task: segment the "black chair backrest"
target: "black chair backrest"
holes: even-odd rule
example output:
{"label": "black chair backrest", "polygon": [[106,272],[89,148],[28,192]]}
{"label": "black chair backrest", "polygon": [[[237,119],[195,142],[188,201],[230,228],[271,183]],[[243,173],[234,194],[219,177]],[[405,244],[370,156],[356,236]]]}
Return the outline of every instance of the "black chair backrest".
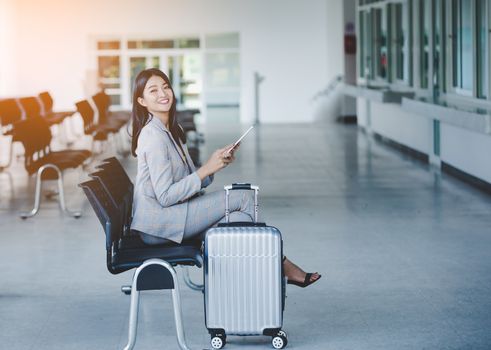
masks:
{"label": "black chair backrest", "polygon": [[25,151],[24,155],[25,161],[25,166],[30,174],[34,168],[32,167],[35,161],[49,154],[50,150],[50,145],[52,137],[50,129],[46,121],[38,116],[24,120],[23,120],[14,124],[12,132],[15,139],[23,144]]}
{"label": "black chair backrest", "polygon": [[89,174],[90,177],[97,180],[101,183],[103,187],[110,196],[112,202],[115,207],[122,210],[121,211],[124,215],[123,219],[126,221],[129,221],[125,219],[132,217],[131,216],[132,199],[133,193],[129,190],[124,181],[119,178],[115,177],[110,171],[101,170],[96,172]]}
{"label": "black chair backrest", "polygon": [[13,124],[22,120],[22,111],[19,106],[15,99],[5,99],[0,101],[0,126],[5,127],[11,127]]}
{"label": "black chair backrest", "polygon": [[132,218],[133,190],[133,185],[122,166],[116,158],[115,159],[105,163],[98,167],[99,171],[89,174],[90,177],[98,181],[106,192],[112,204],[118,211],[124,225],[123,234],[130,234],[130,226]]}
{"label": "black chair backrest", "polygon": [[99,94],[102,96],[103,100],[103,101],[105,105],[106,110],[109,110],[109,108],[111,105],[111,98],[108,94],[107,95],[103,89]]}
{"label": "black chair backrest", "polygon": [[43,105],[44,109],[44,114],[47,114],[52,113],[53,105],[53,100],[49,92],[45,91],[46,92],[42,92],[38,95]]}
{"label": "black chair backrest", "polygon": [[101,124],[105,123],[107,120],[108,113],[108,109],[107,100],[103,93],[98,93],[94,95],[93,94],[92,99],[97,109],[99,114],[98,117],[98,123]]}
{"label": "black chair backrest", "polygon": [[[117,208],[115,208],[109,195],[103,187],[99,180],[91,180],[78,184],[84,191],[104,230],[106,241],[106,250],[108,254],[108,260],[111,254],[116,253],[118,249],[118,242],[121,238],[124,227],[121,214]],[[109,260],[107,264],[111,264]]]}
{"label": "black chair backrest", "polygon": [[81,116],[83,120],[84,124],[84,130],[85,134],[91,134],[91,130],[94,125],[94,111],[91,106],[89,102],[87,100],[83,100],[76,103],[76,107],[78,112]]}
{"label": "black chair backrest", "polygon": [[41,116],[41,107],[37,98],[35,97],[26,97],[24,98],[20,98],[19,101],[26,114],[27,119]]}
{"label": "black chair backrest", "polygon": [[111,157],[103,160],[103,163],[102,163],[95,168],[102,169],[106,169],[125,182],[125,186],[132,192],[133,192],[133,184],[123,167],[119,161],[116,157]]}

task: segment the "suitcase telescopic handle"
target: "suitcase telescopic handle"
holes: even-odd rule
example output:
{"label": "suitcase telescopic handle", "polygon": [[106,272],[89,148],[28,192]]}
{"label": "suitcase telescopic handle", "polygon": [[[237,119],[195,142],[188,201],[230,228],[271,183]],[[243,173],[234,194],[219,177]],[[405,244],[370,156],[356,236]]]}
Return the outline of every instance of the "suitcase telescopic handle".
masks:
{"label": "suitcase telescopic handle", "polygon": [[230,220],[229,199],[230,191],[235,190],[254,190],[255,194],[254,195],[254,222],[258,223],[258,197],[259,187],[252,185],[249,183],[232,183],[234,184],[223,186],[226,193],[225,210],[226,221],[228,224]]}

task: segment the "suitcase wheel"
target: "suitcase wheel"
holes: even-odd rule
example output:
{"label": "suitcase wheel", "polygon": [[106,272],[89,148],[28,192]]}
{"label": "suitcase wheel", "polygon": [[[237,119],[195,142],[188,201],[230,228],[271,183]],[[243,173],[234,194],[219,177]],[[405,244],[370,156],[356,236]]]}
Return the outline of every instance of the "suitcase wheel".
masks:
{"label": "suitcase wheel", "polygon": [[222,335],[215,335],[217,336],[212,336],[211,341],[211,345],[213,349],[221,349],[225,346],[226,342],[226,337]]}
{"label": "suitcase wheel", "polygon": [[277,335],[272,338],[272,346],[276,349],[282,349],[286,347],[288,342],[286,333],[284,331],[280,331]]}
{"label": "suitcase wheel", "polygon": [[281,335],[287,338],[288,338],[288,336],[286,332],[282,330],[281,329],[278,333],[278,335]]}

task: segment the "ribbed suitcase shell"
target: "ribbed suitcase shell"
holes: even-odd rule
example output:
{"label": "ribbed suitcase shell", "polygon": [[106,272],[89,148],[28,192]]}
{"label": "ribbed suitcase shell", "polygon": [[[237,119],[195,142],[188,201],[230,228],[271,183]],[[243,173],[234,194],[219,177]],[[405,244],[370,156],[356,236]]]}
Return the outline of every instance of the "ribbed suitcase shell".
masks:
{"label": "ribbed suitcase shell", "polygon": [[204,250],[205,264],[204,268],[206,325],[208,329],[223,329],[226,334],[239,335],[261,335],[265,329],[272,329],[281,328],[283,320],[282,261],[282,243],[280,231],[272,226],[243,226],[241,227],[218,227],[210,229],[206,234]]}

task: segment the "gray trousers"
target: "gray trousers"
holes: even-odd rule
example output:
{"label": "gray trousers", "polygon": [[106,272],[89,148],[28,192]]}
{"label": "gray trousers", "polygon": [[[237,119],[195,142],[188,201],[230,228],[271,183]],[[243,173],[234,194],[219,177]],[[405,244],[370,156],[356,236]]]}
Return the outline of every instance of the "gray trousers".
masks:
{"label": "gray trousers", "polygon": [[[199,239],[204,239],[205,231],[221,222],[225,222],[225,191],[222,190],[213,192],[191,199],[188,204],[188,210],[184,232],[183,241]],[[230,217],[230,221],[234,222],[241,221],[250,222],[254,220],[254,191],[242,190],[230,191],[229,203]],[[141,233],[140,235],[143,241],[147,244],[163,244],[171,242],[163,238]]]}

